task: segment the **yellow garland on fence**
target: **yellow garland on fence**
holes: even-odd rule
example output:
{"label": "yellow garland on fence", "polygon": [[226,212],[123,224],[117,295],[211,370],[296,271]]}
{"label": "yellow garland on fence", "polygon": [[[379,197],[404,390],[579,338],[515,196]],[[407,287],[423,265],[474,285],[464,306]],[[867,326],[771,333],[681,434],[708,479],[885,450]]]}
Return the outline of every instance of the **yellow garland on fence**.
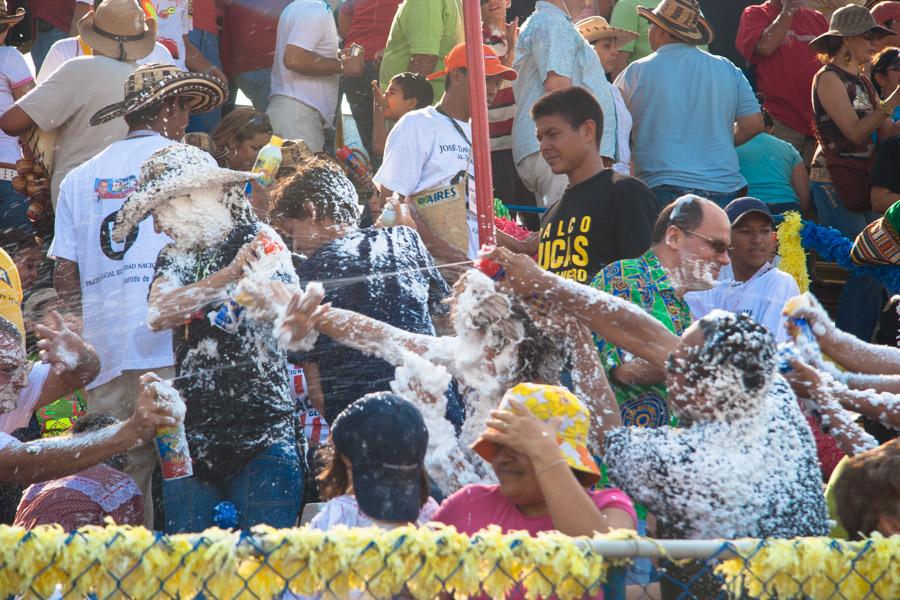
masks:
{"label": "yellow garland on fence", "polygon": [[803,538],[792,540],[768,540],[759,548],[741,557],[728,560],[716,568],[717,572],[725,577],[728,589],[737,597],[742,586],[747,596],[756,599],[799,598],[823,599],[828,598],[900,598],[900,534],[887,538],[873,532],[871,539],[855,542],[825,538]]}
{"label": "yellow garland on fence", "polygon": [[[100,598],[194,597],[200,592],[211,598],[278,598],[286,586],[295,594],[312,595],[328,589],[337,597],[346,598],[351,590],[367,590],[375,597],[391,597],[405,591],[417,599],[433,598],[443,591],[464,595],[476,595],[482,589],[494,598],[503,598],[521,579],[529,600],[554,594],[564,600],[597,595],[611,563],[569,537],[553,532],[533,538],[522,532],[504,535],[496,527],[470,538],[450,528],[349,529],[341,527],[326,532],[305,528],[279,530],[263,526],[255,528],[251,537],[215,528],[198,534],[164,536],[139,528],[112,525],[108,527],[85,527],[70,535],[58,527],[42,526],[29,531],[16,527],[0,526],[0,597],[49,598],[58,583],[65,598],[81,598],[92,592]],[[634,532],[618,531],[601,537],[607,539],[633,538]]]}
{"label": "yellow garland on fence", "polygon": [[779,254],[781,258],[779,269],[788,273],[795,279],[801,293],[808,291],[810,282],[807,266],[806,255],[802,246],[800,234],[802,227],[802,220],[800,214],[795,211],[784,213],[784,220],[777,228],[777,232],[779,244]]}

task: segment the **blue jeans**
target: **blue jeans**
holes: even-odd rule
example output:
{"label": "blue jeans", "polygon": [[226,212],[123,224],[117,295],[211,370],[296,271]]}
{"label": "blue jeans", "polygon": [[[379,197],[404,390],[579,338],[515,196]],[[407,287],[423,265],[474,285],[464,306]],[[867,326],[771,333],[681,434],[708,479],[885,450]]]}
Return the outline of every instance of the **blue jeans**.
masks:
{"label": "blue jeans", "polygon": [[237,86],[248,98],[256,110],[265,114],[268,106],[268,98],[271,87],[271,69],[257,69],[259,70],[250,71],[236,75],[234,79]]}
{"label": "blue jeans", "polygon": [[733,192],[714,192],[700,189],[686,188],[670,185],[663,185],[651,188],[657,199],[658,207],[660,211],[680,197],[685,195],[692,194],[712,201],[723,208],[734,199],[745,196],[747,192],[747,186]]}
{"label": "blue jeans", "polygon": [[[70,37],[69,33],[58,29],[39,19],[36,24],[36,30],[31,50],[31,54],[36,73],[39,72],[42,65],[52,45],[57,41]],[[42,31],[40,28],[50,26],[49,30]]]}
{"label": "blue jeans", "polygon": [[14,190],[10,181],[0,180],[0,234],[11,229],[18,229],[29,233],[33,231],[32,225],[26,214],[28,206],[30,202],[29,198],[19,193]]}
{"label": "blue jeans", "polygon": [[163,497],[166,521],[165,530],[169,534],[201,531],[214,525],[214,510],[216,505],[223,501],[230,501],[236,506],[238,517],[238,528],[246,531],[255,524],[267,524],[277,528],[291,527],[295,525],[300,511],[302,496],[303,474],[296,443],[293,439],[275,443],[253,459],[231,478],[214,481],[199,480],[196,476],[163,482]]}
{"label": "blue jeans", "polygon": [[[189,40],[212,65],[220,69],[223,67],[219,57],[219,39],[217,35],[203,30],[193,29],[189,34]],[[221,106],[211,111],[191,116],[186,132],[202,132],[211,133],[221,121],[222,111]]]}
{"label": "blue jeans", "polygon": [[[837,309],[836,322],[837,327],[865,341],[870,341],[879,317],[883,302],[884,286],[876,279],[868,276],[850,275],[844,285],[840,295]],[[846,238],[853,240],[870,223],[880,216],[873,212],[859,213],[848,211],[832,183],[811,182],[811,191],[820,224],[838,229]]]}

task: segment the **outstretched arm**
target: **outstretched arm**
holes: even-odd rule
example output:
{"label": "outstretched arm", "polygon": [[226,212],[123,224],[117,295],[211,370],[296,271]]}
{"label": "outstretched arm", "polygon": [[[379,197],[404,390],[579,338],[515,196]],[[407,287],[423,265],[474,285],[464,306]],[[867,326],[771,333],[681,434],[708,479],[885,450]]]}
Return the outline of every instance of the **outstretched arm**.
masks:
{"label": "outstretched arm", "polygon": [[592,334],[583,323],[577,323],[567,327],[570,347],[571,372],[576,394],[586,405],[591,414],[591,442],[597,446],[591,450],[599,455],[604,447],[606,432],[613,428],[622,426],[621,414],[599,358]]}
{"label": "outstretched arm", "polygon": [[592,331],[612,344],[644,359],[655,367],[662,368],[669,353],[677,346],[679,338],[653,317],[631,303],[587,286],[565,280],[541,269],[527,256],[513,253],[504,248],[496,248],[485,254],[486,258],[502,266],[507,274],[497,284],[504,290],[521,296],[525,302],[538,310],[549,311],[551,306],[554,313],[569,313],[582,320]]}

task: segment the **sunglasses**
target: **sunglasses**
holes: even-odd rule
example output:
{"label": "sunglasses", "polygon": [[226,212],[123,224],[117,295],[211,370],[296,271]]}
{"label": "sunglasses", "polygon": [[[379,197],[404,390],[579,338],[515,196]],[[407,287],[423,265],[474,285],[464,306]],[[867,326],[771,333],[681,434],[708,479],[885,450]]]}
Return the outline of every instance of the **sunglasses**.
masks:
{"label": "sunglasses", "polygon": [[860,37],[867,41],[876,41],[880,40],[883,36],[882,34],[873,30],[871,30],[864,33],[859,36]]}
{"label": "sunglasses", "polygon": [[254,117],[247,122],[246,126],[262,127],[263,128],[271,129],[270,121],[267,115],[261,114]]}
{"label": "sunglasses", "polygon": [[723,254],[727,253],[729,249],[729,245],[722,241],[700,234],[696,232],[679,227],[675,226],[686,234],[686,235],[700,239],[707,243],[712,250],[717,254]]}

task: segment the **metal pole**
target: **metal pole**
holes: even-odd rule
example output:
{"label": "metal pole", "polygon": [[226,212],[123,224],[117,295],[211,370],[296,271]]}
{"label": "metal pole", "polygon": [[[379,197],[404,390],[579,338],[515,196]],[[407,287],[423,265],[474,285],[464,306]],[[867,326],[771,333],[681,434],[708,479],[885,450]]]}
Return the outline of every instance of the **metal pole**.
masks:
{"label": "metal pole", "polygon": [[463,0],[463,7],[469,79],[469,95],[472,132],[472,148],[475,171],[476,204],[480,245],[495,245],[492,176],[490,154],[490,142],[487,115],[486,93],[480,0]]}

